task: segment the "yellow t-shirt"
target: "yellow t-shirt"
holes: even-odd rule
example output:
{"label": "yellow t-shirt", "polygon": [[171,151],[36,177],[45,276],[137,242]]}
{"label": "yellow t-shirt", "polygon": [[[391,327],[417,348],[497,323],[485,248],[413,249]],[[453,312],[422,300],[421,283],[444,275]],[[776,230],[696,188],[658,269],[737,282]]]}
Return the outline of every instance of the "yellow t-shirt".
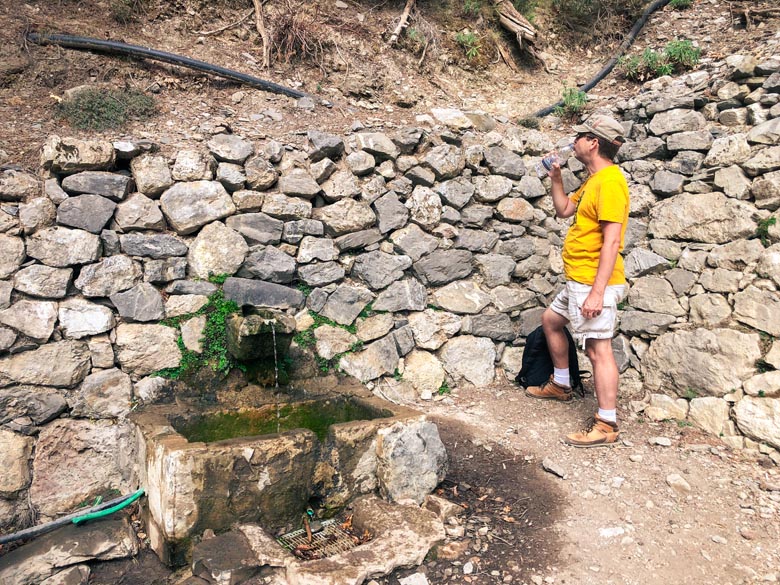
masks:
{"label": "yellow t-shirt", "polygon": [[[599,222],[603,221],[621,223],[620,249],[622,253],[629,212],[629,196],[627,183],[625,178],[617,165],[611,165],[594,174],[571,196],[571,200],[577,207],[574,223],[568,231],[562,251],[566,279],[585,284],[592,285],[596,277],[603,238]],[[625,284],[623,257],[618,254],[613,272],[607,285]]]}

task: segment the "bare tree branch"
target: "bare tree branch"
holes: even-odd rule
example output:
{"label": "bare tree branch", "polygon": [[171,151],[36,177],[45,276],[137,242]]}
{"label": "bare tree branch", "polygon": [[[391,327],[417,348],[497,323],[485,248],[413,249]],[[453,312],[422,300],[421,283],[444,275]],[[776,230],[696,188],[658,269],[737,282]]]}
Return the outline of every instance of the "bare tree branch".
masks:
{"label": "bare tree branch", "polygon": [[394,45],[397,41],[400,35],[407,26],[410,13],[415,4],[416,0],[407,0],[404,10],[402,14],[399,22],[397,26],[391,35],[388,41],[390,45]]}

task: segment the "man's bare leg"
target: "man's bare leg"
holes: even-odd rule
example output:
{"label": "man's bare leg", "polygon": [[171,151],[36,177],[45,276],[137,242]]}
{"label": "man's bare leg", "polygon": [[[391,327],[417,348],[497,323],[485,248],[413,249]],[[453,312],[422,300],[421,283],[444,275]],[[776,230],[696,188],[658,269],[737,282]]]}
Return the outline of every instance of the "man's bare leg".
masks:
{"label": "man's bare leg", "polygon": [[555,368],[564,369],[569,367],[568,350],[568,340],[564,332],[564,328],[568,324],[569,320],[547,307],[542,316],[542,325],[550,354]]}
{"label": "man's bare leg", "polygon": [[610,339],[599,339],[589,338],[586,342],[586,353],[593,366],[595,391],[599,408],[605,410],[615,410],[617,405],[617,397],[619,381],[619,375]]}

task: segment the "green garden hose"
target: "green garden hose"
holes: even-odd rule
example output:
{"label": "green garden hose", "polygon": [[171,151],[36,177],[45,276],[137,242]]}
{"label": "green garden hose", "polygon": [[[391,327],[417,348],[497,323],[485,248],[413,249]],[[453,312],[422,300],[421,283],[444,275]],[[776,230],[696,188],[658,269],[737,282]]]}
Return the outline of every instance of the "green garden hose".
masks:
{"label": "green garden hose", "polygon": [[109,508],[85,514],[85,515],[73,518],[72,523],[77,525],[90,520],[101,518],[114,513],[124,508],[134,502],[144,494],[144,489],[140,489],[125,500]]}

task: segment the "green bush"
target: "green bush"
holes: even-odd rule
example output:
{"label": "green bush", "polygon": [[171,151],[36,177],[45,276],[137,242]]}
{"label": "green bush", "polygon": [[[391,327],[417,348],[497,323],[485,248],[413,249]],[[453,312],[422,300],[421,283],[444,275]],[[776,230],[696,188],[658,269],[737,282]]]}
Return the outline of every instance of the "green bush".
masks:
{"label": "green bush", "polygon": [[562,95],[562,100],[563,104],[555,108],[554,114],[562,118],[573,118],[582,112],[587,102],[587,94],[575,87],[568,87],[564,85],[564,89]]}
{"label": "green bush", "polygon": [[464,15],[471,17],[477,17],[481,11],[482,7],[481,0],[464,0],[463,5],[463,11]]}
{"label": "green bush", "polygon": [[126,90],[98,88],[91,88],[78,92],[72,99],[63,101],[58,104],[57,111],[58,115],[66,119],[70,125],[83,130],[94,130],[99,131],[121,127],[130,119],[146,119],[156,114],[156,105],[154,99],[138,90],[132,89]]}
{"label": "green bush", "polygon": [[684,10],[689,8],[693,5],[693,0],[672,0],[669,4],[670,7],[676,10]]}
{"label": "green bush", "polygon": [[526,17],[529,21],[533,23],[536,9],[538,5],[538,0],[513,0],[513,4],[516,10]]}
{"label": "green bush", "polygon": [[463,49],[468,59],[471,60],[475,59],[479,56],[481,47],[479,39],[473,32],[459,32],[456,36],[456,41]]}
{"label": "green bush", "polygon": [[661,53],[647,47],[640,56],[634,56],[621,59],[619,64],[626,79],[633,81],[641,81],[688,70],[696,66],[699,62],[701,51],[688,40],[678,40],[669,42]]}
{"label": "green bush", "polygon": [[140,15],[148,9],[146,5],[148,0],[110,0],[109,5],[109,13],[113,19],[120,24],[126,25],[137,20]]}

